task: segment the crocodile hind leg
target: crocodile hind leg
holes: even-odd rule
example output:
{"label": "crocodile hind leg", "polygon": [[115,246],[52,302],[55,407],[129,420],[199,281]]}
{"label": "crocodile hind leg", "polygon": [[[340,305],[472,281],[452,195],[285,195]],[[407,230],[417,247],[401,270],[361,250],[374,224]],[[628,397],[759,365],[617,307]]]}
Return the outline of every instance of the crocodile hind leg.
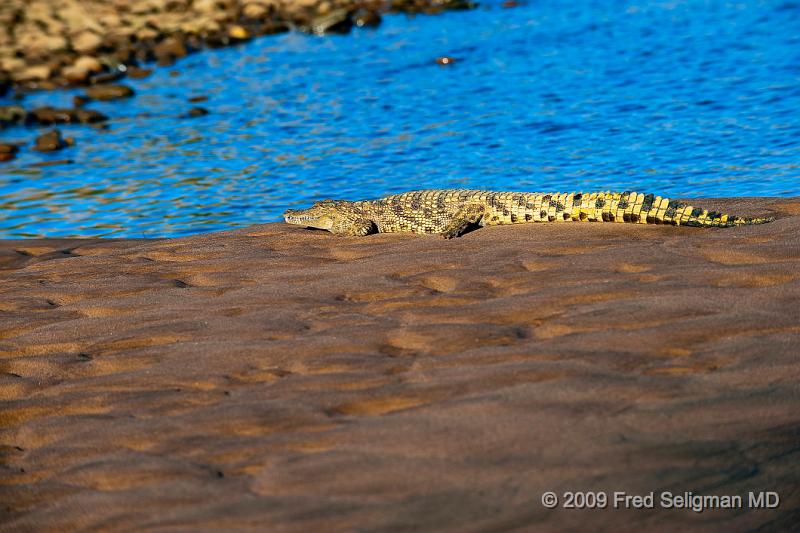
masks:
{"label": "crocodile hind leg", "polygon": [[461,207],[455,214],[448,224],[444,228],[440,235],[446,239],[449,239],[460,236],[471,230],[475,226],[479,224],[486,213],[486,209],[484,205],[480,204],[468,204]]}

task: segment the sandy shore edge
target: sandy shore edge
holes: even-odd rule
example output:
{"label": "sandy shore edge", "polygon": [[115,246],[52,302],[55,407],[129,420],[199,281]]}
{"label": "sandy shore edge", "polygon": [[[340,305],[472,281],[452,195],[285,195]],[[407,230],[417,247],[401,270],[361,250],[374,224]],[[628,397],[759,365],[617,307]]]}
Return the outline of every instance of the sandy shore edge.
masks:
{"label": "sandy shore edge", "polygon": [[[797,437],[799,423],[800,198],[692,200],[696,205],[743,215],[776,214],[775,223],[723,230],[616,224],[540,224],[485,228],[453,241],[414,235],[382,235],[348,239],[279,224],[166,240],[37,240],[0,242],[0,523],[11,530],[268,528],[282,531],[420,528],[445,530],[521,528],[560,530],[591,522],[601,531],[623,527],[745,531],[762,527],[773,531],[796,523],[800,503]],[[775,491],[782,500],[778,509],[609,509],[602,511],[546,510],[539,501],[543,491],[571,491],[743,495],[753,491]]]}

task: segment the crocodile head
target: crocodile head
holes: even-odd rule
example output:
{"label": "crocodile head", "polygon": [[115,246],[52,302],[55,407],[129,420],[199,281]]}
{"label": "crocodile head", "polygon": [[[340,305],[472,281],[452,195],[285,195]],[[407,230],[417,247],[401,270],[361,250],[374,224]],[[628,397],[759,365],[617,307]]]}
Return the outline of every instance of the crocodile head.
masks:
{"label": "crocodile head", "polygon": [[375,227],[372,221],[366,219],[360,211],[354,207],[353,202],[343,201],[326,200],[313,204],[309,209],[295,210],[288,210],[284,213],[285,223],[326,230],[338,235],[365,235],[374,231]]}

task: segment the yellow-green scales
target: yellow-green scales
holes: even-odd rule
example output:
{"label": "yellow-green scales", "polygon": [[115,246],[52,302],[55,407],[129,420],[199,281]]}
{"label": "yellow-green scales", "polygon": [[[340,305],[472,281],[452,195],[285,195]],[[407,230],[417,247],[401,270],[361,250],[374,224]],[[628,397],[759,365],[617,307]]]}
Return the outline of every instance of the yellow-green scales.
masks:
{"label": "yellow-green scales", "polygon": [[318,202],[308,209],[287,211],[284,216],[288,223],[324,229],[340,235],[364,235],[377,232],[392,232],[437,233],[447,238],[456,237],[477,226],[546,222],[586,221],[591,222],[618,222],[713,227],[726,227],[770,222],[772,218],[748,218],[712,212],[663,197],[636,192],[552,193],[501,192],[453,189],[412,191],[379,199],[353,202],[329,200]]}

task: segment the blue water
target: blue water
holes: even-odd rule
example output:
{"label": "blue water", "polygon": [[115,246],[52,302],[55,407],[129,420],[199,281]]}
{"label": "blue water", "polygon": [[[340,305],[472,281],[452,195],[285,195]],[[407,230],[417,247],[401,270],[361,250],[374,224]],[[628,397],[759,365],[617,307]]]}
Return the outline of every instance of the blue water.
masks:
{"label": "blue water", "polygon": [[[55,154],[37,154],[26,147],[15,161],[0,165],[0,237],[41,236],[176,236],[279,220],[282,210],[324,198],[363,199],[419,188],[460,187],[544,191],[636,189],[675,196],[800,196],[800,2],[687,2],[532,1],[511,10],[486,2],[478,10],[420,17],[388,16],[378,29],[358,30],[347,36],[316,37],[295,33],[262,38],[238,47],[198,53],[143,80],[126,80],[138,93],[132,100],[91,106],[111,116],[107,131],[79,125],[62,128],[78,145]],[[68,105],[77,90],[34,94],[24,99],[27,105]],[[1,139],[31,141],[37,129],[18,127],[0,132]],[[199,119],[178,118],[195,104],[212,111]],[[45,167],[29,165],[66,158],[76,162]],[[459,60],[448,66],[437,65],[434,58],[447,55]],[[189,104],[188,96],[208,95],[207,103]]]}

